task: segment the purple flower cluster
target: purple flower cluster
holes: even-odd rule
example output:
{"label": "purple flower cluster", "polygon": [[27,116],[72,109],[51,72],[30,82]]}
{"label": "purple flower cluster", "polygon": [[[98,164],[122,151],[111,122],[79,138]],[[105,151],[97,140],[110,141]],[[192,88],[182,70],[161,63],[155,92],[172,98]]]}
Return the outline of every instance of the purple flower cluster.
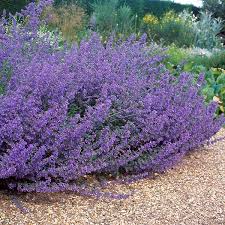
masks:
{"label": "purple flower cluster", "polygon": [[224,117],[216,118],[215,113],[216,107],[214,103],[206,106],[203,98],[199,94],[202,81],[193,82],[191,74],[182,73],[178,79],[169,74],[160,64],[162,57],[152,54],[154,50],[146,44],[145,35],[138,42],[133,36],[123,43],[115,43],[111,40],[105,46],[101,44],[100,38],[95,34],[88,40],[82,41],[79,46],[65,47],[61,49],[57,48],[57,43],[51,44],[46,37],[39,38],[37,30],[40,22],[37,18],[40,14],[40,10],[47,1],[40,1],[39,5],[30,4],[23,13],[31,19],[22,26],[17,23],[6,22],[3,18],[0,29],[0,83],[5,85],[4,91],[0,95],[0,181],[4,181],[9,188],[22,191],[52,192],[56,191],[71,190],[87,194],[88,180],[88,175],[102,176],[106,175],[126,177],[143,177],[155,172],[162,172],[174,165],[189,151],[202,145],[224,125]]}

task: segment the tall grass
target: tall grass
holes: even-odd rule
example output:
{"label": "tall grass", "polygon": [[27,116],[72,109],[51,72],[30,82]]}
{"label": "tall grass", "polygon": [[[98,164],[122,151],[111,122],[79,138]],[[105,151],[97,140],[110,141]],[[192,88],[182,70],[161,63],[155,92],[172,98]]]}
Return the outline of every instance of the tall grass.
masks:
{"label": "tall grass", "polygon": [[45,16],[48,16],[48,23],[51,28],[56,28],[60,30],[64,39],[70,42],[77,41],[79,41],[81,33],[85,28],[86,19],[86,15],[83,9],[80,7],[74,4],[70,4],[68,5],[63,5],[59,7],[49,7],[45,12]]}

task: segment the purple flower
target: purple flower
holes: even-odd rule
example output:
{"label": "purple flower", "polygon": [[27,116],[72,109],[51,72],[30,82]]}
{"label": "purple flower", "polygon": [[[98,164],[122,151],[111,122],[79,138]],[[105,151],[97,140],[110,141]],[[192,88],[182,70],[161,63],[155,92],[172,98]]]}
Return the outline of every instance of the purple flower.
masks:
{"label": "purple flower", "polygon": [[39,17],[43,8],[52,1],[39,1],[38,5],[30,3],[22,14],[28,17],[28,22],[24,27],[17,24],[13,26],[2,22],[0,32],[0,37],[5,37],[0,43],[0,85],[4,85],[3,91],[0,95],[0,180],[4,180],[10,188],[25,191],[52,192],[56,191],[71,190],[82,193],[99,195],[99,191],[94,191],[88,186],[87,175],[94,175],[99,176],[120,174],[122,179],[144,177],[153,172],[166,170],[182,159],[185,154],[195,148],[205,143],[224,125],[224,117],[215,117],[216,104],[213,103],[207,106],[200,94],[200,81],[196,84],[193,80],[191,74],[183,73],[178,78],[174,77],[160,65],[162,54],[158,55],[152,54],[155,50],[153,46],[148,46],[144,35],[139,41],[133,36],[123,43],[115,43],[111,40],[104,47],[96,33],[88,40],[83,40],[79,46],[58,49],[44,38],[38,37],[38,30],[41,23]]}

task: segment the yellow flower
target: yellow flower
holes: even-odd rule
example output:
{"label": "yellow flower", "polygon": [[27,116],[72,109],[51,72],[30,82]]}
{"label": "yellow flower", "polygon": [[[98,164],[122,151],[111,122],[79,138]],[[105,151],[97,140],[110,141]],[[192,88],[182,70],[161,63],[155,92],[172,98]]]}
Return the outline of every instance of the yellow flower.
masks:
{"label": "yellow flower", "polygon": [[149,14],[146,14],[143,19],[143,22],[147,24],[152,25],[158,24],[158,22],[159,22],[157,17],[153,15]]}
{"label": "yellow flower", "polygon": [[166,12],[163,17],[162,19],[162,23],[165,23],[173,21],[174,22],[181,22],[181,18],[173,11],[168,11],[170,12]]}

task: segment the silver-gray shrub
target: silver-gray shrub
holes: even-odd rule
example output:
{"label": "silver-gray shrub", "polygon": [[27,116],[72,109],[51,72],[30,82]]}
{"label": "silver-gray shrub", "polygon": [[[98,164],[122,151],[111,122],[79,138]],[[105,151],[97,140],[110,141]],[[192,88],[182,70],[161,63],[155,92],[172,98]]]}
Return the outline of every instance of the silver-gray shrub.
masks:
{"label": "silver-gray shrub", "polygon": [[222,20],[218,18],[214,18],[212,17],[212,13],[206,12],[201,12],[199,20],[194,22],[193,26],[195,34],[195,40],[194,45],[197,47],[203,48],[210,49],[221,47],[221,39],[218,35],[221,31],[223,26],[222,25]]}

